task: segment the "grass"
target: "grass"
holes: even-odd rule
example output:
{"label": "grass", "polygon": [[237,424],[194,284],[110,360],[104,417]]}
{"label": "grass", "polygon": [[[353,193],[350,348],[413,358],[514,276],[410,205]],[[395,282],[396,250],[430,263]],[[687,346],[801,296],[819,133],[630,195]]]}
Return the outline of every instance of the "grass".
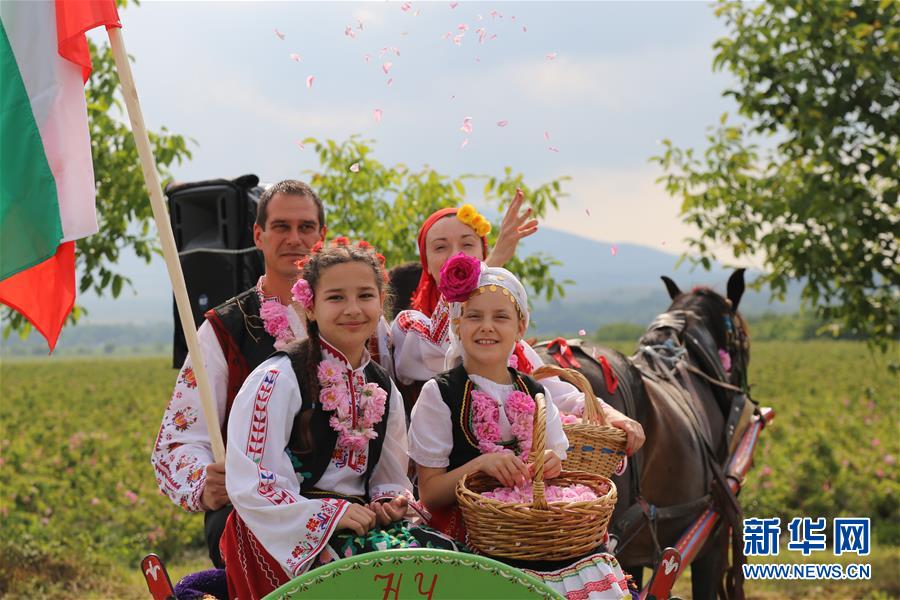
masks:
{"label": "grass", "polygon": [[[0,370],[0,596],[15,598],[149,598],[137,564],[144,554],[153,550],[167,562],[173,582],[186,573],[207,568],[200,515],[187,515],[158,493],[148,457],[176,375],[167,357],[17,361],[2,361]],[[762,342],[754,345],[751,380],[755,399],[777,410],[776,422],[762,434],[755,468],[749,475],[741,497],[747,516],[792,518],[802,516],[871,516],[874,532],[872,556],[851,561],[872,563],[873,579],[867,582],[747,582],[749,598],[900,598],[900,519],[895,458],[900,454],[897,375],[885,357],[870,355],[863,344],[854,342]],[[803,562],[801,553],[784,551],[773,562]],[[817,562],[840,562],[828,551],[809,557]],[[684,598],[690,597],[687,577],[675,589]]]}

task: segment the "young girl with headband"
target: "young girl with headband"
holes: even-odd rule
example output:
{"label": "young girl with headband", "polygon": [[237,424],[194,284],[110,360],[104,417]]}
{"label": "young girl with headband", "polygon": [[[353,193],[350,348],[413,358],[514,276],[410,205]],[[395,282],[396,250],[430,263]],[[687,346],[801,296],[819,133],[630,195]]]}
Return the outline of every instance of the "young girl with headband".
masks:
{"label": "young girl with headband", "polygon": [[366,346],[382,315],[386,281],[382,258],[365,241],[352,246],[346,238],[337,238],[328,249],[317,245],[302,267],[302,276],[293,287],[293,298],[305,308],[309,338],[273,355],[252,372],[237,395],[229,419],[226,460],[226,487],[235,509],[227,523],[222,543],[230,598],[258,598],[317,565],[371,550],[422,546],[457,549],[459,545],[426,528],[410,526],[404,519],[413,501],[408,476],[406,424],[401,397],[384,369],[371,359]]}
{"label": "young girl with headband", "polygon": [[[559,475],[568,444],[551,391],[529,376],[507,365],[528,324],[527,296],[524,287],[513,274],[502,268],[490,267],[471,257],[459,255],[448,260],[441,274],[440,289],[449,306],[452,343],[446,357],[446,370],[425,383],[413,411],[409,435],[409,453],[417,467],[419,496],[432,515],[431,525],[463,542],[466,538],[465,527],[454,494],[461,477],[479,470],[493,477],[504,486],[521,490],[533,477],[533,465],[527,462],[531,449],[536,393],[544,393],[546,400],[546,442],[544,474],[548,479]],[[629,598],[627,580],[614,556],[596,552],[575,562],[553,563],[543,562],[511,563],[536,575],[565,596],[603,598]]]}

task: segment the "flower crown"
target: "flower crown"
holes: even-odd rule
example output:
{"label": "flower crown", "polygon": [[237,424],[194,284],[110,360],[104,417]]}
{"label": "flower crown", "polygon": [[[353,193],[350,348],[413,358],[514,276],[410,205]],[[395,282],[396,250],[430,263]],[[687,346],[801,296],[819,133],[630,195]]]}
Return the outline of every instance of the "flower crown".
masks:
{"label": "flower crown", "polygon": [[[314,293],[308,280],[302,277],[291,287],[292,299],[308,310],[312,309],[314,302]],[[384,282],[388,282],[388,275],[385,267],[386,259],[381,253],[375,252],[373,246],[363,239],[356,243],[356,248],[372,252],[378,262]],[[298,269],[303,271],[313,256],[320,253],[325,247],[323,242],[319,240],[311,249],[309,255],[302,257],[294,262]],[[346,236],[340,236],[330,242],[330,247],[351,247],[352,243]]]}
{"label": "flower crown", "polygon": [[460,221],[474,230],[479,237],[485,237],[491,232],[491,225],[489,221],[475,209],[473,205],[469,204],[463,204],[457,211],[456,216]]}

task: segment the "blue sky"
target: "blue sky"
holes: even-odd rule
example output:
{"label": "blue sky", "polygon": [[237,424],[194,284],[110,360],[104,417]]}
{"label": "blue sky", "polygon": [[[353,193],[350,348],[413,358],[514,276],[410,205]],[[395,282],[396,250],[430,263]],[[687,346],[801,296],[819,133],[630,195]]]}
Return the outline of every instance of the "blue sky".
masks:
{"label": "blue sky", "polygon": [[[134,70],[146,120],[153,129],[164,125],[197,141],[192,162],[174,170],[178,179],[187,180],[256,173],[266,182],[296,176],[318,165],[312,150],[301,151],[295,142],[308,136],[342,140],[355,133],[377,140],[375,157],[384,163],[428,164],[447,174],[500,173],[506,165],[523,172],[532,184],[565,175],[573,177],[560,211],[546,218],[544,225],[604,241],[639,243],[673,252],[682,250],[687,228],[677,219],[678,205],[654,181],[660,171],[646,159],[659,151],[658,140],[669,137],[681,145],[702,146],[704,130],[732,105],[720,96],[730,75],[711,71],[713,41],[726,33],[706,2],[461,2],[453,9],[450,2],[400,2],[265,3],[147,2],[122,12],[127,49],[136,59]],[[465,117],[472,117],[472,133],[459,131]],[[446,34],[464,34],[458,47]],[[485,43],[478,43],[478,27],[485,28]],[[380,124],[372,117],[375,108],[383,110]],[[344,34],[349,25],[356,37]]]}

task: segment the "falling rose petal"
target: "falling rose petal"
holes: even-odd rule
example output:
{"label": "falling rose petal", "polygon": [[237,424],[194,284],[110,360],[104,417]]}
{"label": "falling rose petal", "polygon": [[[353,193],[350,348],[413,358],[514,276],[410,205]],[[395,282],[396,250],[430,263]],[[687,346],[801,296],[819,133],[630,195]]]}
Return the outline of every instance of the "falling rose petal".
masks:
{"label": "falling rose petal", "polygon": [[474,59],[476,63],[480,63],[481,61],[480,57],[477,57],[477,55]]}
{"label": "falling rose petal", "polygon": [[457,27],[458,30],[463,32],[468,31],[469,27],[468,25],[463,23],[464,24],[459,24]]}
{"label": "falling rose petal", "polygon": [[346,37],[351,37],[349,38],[353,39],[356,37],[356,33],[352,27],[352,26],[349,25],[345,27],[344,33]]}
{"label": "falling rose petal", "polygon": [[489,39],[489,40],[493,40],[498,38],[497,34],[493,34]]}
{"label": "falling rose petal", "polygon": [[360,168],[360,166],[358,162],[357,163],[353,163],[349,168],[350,171],[355,173],[359,172]]}
{"label": "falling rose petal", "polygon": [[508,121],[506,120],[502,120],[497,122],[497,126],[502,128],[507,126],[508,125]]}
{"label": "falling rose petal", "polygon": [[404,12],[408,12],[411,8],[411,3],[407,2],[404,2],[401,6],[401,10]]}
{"label": "falling rose petal", "polygon": [[399,48],[395,47],[392,47],[391,49],[394,53],[395,55],[399,57],[400,56],[400,52]]}
{"label": "falling rose petal", "polygon": [[618,251],[617,245],[612,245],[610,249],[611,256],[615,257],[617,255]]}
{"label": "falling rose petal", "polygon": [[471,133],[473,129],[472,122],[472,117],[465,117],[463,121],[463,125],[461,126],[460,131],[467,133]]}
{"label": "falling rose petal", "polygon": [[451,2],[450,5],[451,10],[456,8],[457,7],[459,3],[457,2]]}
{"label": "falling rose petal", "polygon": [[516,16],[514,15],[512,15],[511,18],[512,21],[515,21],[516,20]]}
{"label": "falling rose petal", "polygon": [[589,209],[585,209],[585,212],[588,217],[592,216],[591,215]]}
{"label": "falling rose petal", "polygon": [[300,55],[296,53],[292,53],[288,56],[296,62],[301,62],[302,59]]}
{"label": "falling rose petal", "polygon": [[359,19],[357,17],[358,29],[358,30],[362,31],[364,28],[363,22]]}
{"label": "falling rose petal", "polygon": [[556,52],[552,52],[548,54],[545,57],[546,60],[551,61],[556,59],[558,55]]}
{"label": "falling rose petal", "polygon": [[477,22],[478,21],[482,21],[483,20],[483,16],[480,14],[479,13],[476,17]]}
{"label": "falling rose petal", "polygon": [[462,149],[466,147],[468,143],[468,138],[465,138],[462,142],[460,146],[460,149]]}
{"label": "falling rose petal", "polygon": [[417,17],[418,16],[422,13],[421,12],[418,8],[413,14],[413,16]]}
{"label": "falling rose petal", "polygon": [[548,150],[552,152],[557,153],[560,151],[559,149],[553,146],[549,146],[548,149]]}
{"label": "falling rose petal", "polygon": [[296,144],[301,151],[305,149],[305,144],[301,141],[297,141]]}
{"label": "falling rose petal", "polygon": [[522,26],[522,31],[525,33],[527,33],[527,28],[526,26]]}
{"label": "falling rose petal", "polygon": [[377,108],[373,110],[373,116],[376,123],[380,123],[382,116],[383,112],[382,109]]}
{"label": "falling rose petal", "polygon": [[447,32],[441,36],[443,40],[448,40],[452,37],[452,33],[451,32]]}
{"label": "falling rose petal", "polygon": [[370,54],[364,54],[363,57],[364,62],[367,64],[369,63],[372,57]]}
{"label": "falling rose petal", "polygon": [[382,66],[382,69],[385,74],[388,74],[393,65],[392,66],[392,62],[388,61],[389,62],[385,62]]}
{"label": "falling rose petal", "polygon": [[478,38],[479,44],[483,44],[485,40],[486,34],[486,30],[483,28],[479,28],[475,30],[478,35]]}
{"label": "falling rose petal", "polygon": [[388,52],[388,48],[386,47],[384,47],[380,49],[379,54],[379,58],[383,57],[384,54]]}
{"label": "falling rose petal", "polygon": [[586,331],[584,329],[580,329],[578,332],[579,336],[584,336],[586,335]]}
{"label": "falling rose petal", "polygon": [[394,78],[389,78],[386,83],[387,86],[390,87],[392,86],[394,80],[392,79]]}
{"label": "falling rose petal", "polygon": [[306,84],[307,88],[312,88],[315,77],[311,75],[306,78]]}
{"label": "falling rose petal", "polygon": [[492,10],[490,14],[492,18],[497,18],[498,16],[502,16],[500,14],[497,10]]}
{"label": "falling rose petal", "polygon": [[451,95],[450,100],[452,100],[450,101],[455,100],[456,95],[455,97],[455,95]]}
{"label": "falling rose petal", "polygon": [[285,39],[285,34],[281,32],[276,28],[274,30],[275,35],[280,39],[283,40]]}
{"label": "falling rose petal", "polygon": [[464,36],[464,34],[459,34],[453,37],[453,41],[456,46],[461,46],[461,42]]}
{"label": "falling rose petal", "polygon": [[666,245],[666,241],[664,239],[661,243],[661,245],[664,245],[662,246]]}
{"label": "falling rose petal", "polygon": [[408,35],[410,33],[407,31],[402,31],[401,33],[400,31],[400,36],[404,37]]}
{"label": "falling rose petal", "polygon": [[549,141],[550,139],[550,133],[547,131],[544,132],[544,137],[546,141]]}

